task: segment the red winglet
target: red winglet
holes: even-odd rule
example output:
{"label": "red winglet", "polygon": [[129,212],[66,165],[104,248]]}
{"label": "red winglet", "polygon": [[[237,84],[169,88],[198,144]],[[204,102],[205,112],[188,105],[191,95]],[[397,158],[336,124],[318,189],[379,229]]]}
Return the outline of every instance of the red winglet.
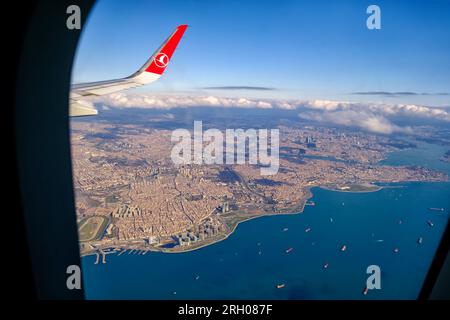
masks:
{"label": "red winglet", "polygon": [[180,25],[162,46],[162,48],[156,54],[153,60],[150,64],[145,71],[161,75],[164,71],[168,64],[176,48],[184,33],[187,28],[187,25]]}

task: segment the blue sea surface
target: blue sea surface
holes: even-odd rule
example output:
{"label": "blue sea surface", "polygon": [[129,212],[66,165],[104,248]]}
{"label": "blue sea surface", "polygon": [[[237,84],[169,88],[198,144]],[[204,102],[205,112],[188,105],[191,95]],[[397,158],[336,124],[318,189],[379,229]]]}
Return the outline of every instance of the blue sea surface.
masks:
{"label": "blue sea surface", "polygon": [[[377,192],[365,193],[352,193],[338,192],[316,188],[311,189],[316,206],[307,206],[302,214],[267,216],[241,223],[232,235],[223,241],[191,252],[172,254],[160,253],[108,255],[106,264],[94,264],[95,256],[87,256],[82,259],[85,291],[88,299],[415,299],[419,292],[447,222],[450,205],[450,182],[418,183],[395,183]],[[437,160],[447,151],[445,147],[421,143],[418,148],[393,153],[382,163],[396,165],[425,165],[450,173],[450,165]],[[365,271],[369,265],[378,265],[381,269],[381,290],[370,290],[366,296],[362,294],[368,275]],[[431,207],[446,208],[445,213],[427,210]],[[339,249],[344,245],[348,246],[346,252]],[[284,283],[284,288],[278,289],[276,285]],[[422,245],[417,242],[419,237],[423,238]],[[292,252],[286,253],[287,248],[293,248]],[[429,220],[433,222],[433,228],[428,224]],[[305,228],[311,228],[310,232],[305,232]],[[323,267],[327,262],[328,268]]]}

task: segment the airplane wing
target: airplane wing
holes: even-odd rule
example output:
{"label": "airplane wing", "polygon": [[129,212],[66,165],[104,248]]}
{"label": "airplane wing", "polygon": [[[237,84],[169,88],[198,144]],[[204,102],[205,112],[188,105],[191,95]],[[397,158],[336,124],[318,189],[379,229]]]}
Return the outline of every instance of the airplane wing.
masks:
{"label": "airplane wing", "polygon": [[82,103],[86,98],[105,95],[115,92],[137,87],[153,82],[160,78],[167,66],[188,25],[179,25],[176,29],[140,69],[133,74],[125,78],[104,81],[76,84],[71,86],[69,116],[80,116],[95,115],[98,113],[96,109]]}

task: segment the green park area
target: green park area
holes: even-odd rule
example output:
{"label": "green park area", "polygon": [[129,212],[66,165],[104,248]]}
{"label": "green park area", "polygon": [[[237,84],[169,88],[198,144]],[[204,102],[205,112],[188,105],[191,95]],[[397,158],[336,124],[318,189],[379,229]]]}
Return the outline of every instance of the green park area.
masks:
{"label": "green park area", "polygon": [[79,241],[84,242],[100,239],[109,223],[109,219],[107,217],[97,216],[92,216],[84,219],[79,222]]}

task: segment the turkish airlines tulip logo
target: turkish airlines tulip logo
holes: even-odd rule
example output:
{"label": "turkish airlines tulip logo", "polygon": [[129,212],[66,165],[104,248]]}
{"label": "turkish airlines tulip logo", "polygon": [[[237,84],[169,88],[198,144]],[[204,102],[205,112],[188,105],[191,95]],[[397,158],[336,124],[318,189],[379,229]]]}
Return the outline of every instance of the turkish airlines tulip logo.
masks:
{"label": "turkish airlines tulip logo", "polygon": [[156,57],[154,61],[157,67],[164,68],[168,65],[169,61],[169,57],[164,53],[159,53]]}

